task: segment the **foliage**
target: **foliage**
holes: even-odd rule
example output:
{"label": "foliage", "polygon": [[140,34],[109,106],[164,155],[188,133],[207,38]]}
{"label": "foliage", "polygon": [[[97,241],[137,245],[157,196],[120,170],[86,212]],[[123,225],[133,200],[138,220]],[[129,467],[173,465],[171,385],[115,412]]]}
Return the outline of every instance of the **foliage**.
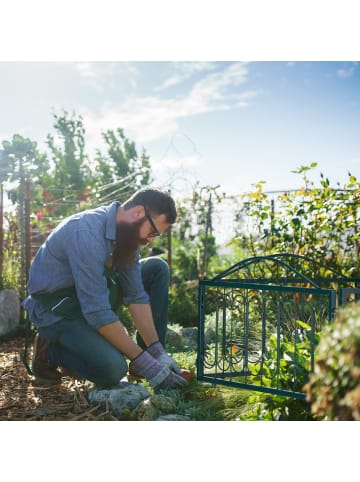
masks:
{"label": "foliage", "polygon": [[[256,184],[253,192],[248,193],[243,196],[243,206],[236,216],[240,222],[237,229],[237,241],[240,246],[247,245],[252,256],[271,254],[276,252],[297,254],[309,257],[321,263],[330,268],[341,271],[345,274],[356,277],[360,275],[360,235],[358,225],[358,211],[360,203],[360,184],[355,177],[349,173],[347,182],[341,189],[339,182],[336,187],[332,187],[328,178],[321,174],[320,179],[320,187],[314,187],[314,183],[310,181],[307,175],[308,171],[316,167],[317,163],[313,163],[309,166],[302,166],[294,172],[302,175],[303,187],[297,191],[284,193],[273,199],[263,191],[264,185],[263,181]],[[248,223],[244,228],[243,219],[248,219]]]}
{"label": "foliage", "polygon": [[57,135],[63,143],[63,146],[58,146],[53,135],[48,134],[47,139],[47,143],[53,156],[54,170],[54,181],[60,187],[67,187],[77,191],[81,191],[85,184],[89,169],[86,163],[87,159],[85,152],[85,130],[81,115],[77,119],[74,113],[71,117],[65,110],[62,115],[54,114],[54,127]]}
{"label": "foliage", "polygon": [[305,400],[294,399],[277,395],[270,395],[258,392],[250,392],[239,391],[239,393],[234,392],[228,395],[225,401],[225,407],[223,411],[224,419],[229,420],[258,421],[308,421],[312,420],[311,413],[308,405]]}
{"label": "foliage", "polygon": [[[0,149],[0,171],[1,175],[0,182],[6,181],[11,183],[16,182],[23,178],[37,180],[40,173],[48,168],[46,156],[38,151],[37,143],[18,134],[14,134],[11,142],[6,140],[2,142],[2,149]],[[14,203],[18,198],[16,192],[11,191],[11,199]]]}
{"label": "foliage", "polygon": [[[260,365],[249,366],[256,379],[260,377],[264,385],[271,386],[270,381],[276,379],[278,384],[278,388],[297,391],[301,390],[303,386],[308,380],[311,369],[311,346],[317,347],[319,340],[319,334],[313,334],[310,326],[300,320],[296,320],[299,327],[296,331],[295,335],[296,339],[296,345],[293,340],[281,336],[280,343],[276,334],[270,335],[266,356],[266,362]],[[278,359],[278,363],[274,362]]]}
{"label": "foliage", "polygon": [[307,394],[307,399],[311,404],[311,411],[316,419],[325,420],[360,420],[360,302],[349,304],[338,312],[334,323],[323,330],[316,354],[315,372],[311,375],[309,383],[304,388]]}
{"label": "foliage", "polygon": [[5,213],[3,219],[4,224],[6,225],[3,233],[2,246],[2,271],[0,274],[0,289],[18,289],[20,282],[19,276],[20,272],[19,267],[19,253],[17,252],[18,226],[17,217],[13,214]]}
{"label": "foliage", "polygon": [[[19,232],[17,238],[18,243],[15,251],[9,257],[9,253],[3,253],[3,258],[8,260],[7,268],[17,266],[21,267],[19,276],[15,275],[11,277],[14,280],[19,278],[19,290],[21,298],[25,296],[26,274],[29,262],[26,255],[26,245],[29,233],[25,223],[25,218],[30,206],[30,178],[37,180],[40,172],[47,167],[46,157],[37,150],[37,143],[32,141],[17,134],[15,134],[10,142],[6,140],[2,142],[2,149],[0,149],[0,164],[1,182],[8,182],[12,186],[8,192],[9,198],[14,205],[16,203]],[[5,286],[9,279],[1,274],[1,284]]]}
{"label": "foliage", "polygon": [[175,324],[180,324],[185,327],[197,325],[197,288],[187,289],[185,284],[179,284],[177,285],[173,285],[170,289],[169,319]]}
{"label": "foliage", "polygon": [[178,219],[172,231],[175,239],[177,240],[177,249],[173,256],[177,257],[175,264],[179,269],[179,275],[175,269],[174,276],[174,282],[184,279],[191,280],[208,277],[208,267],[212,258],[216,253],[216,246],[212,223],[212,213],[214,200],[219,204],[224,198],[224,193],[220,194],[216,191],[218,187],[202,186],[197,182],[193,190],[193,194],[191,198],[179,200],[177,208],[178,214]]}
{"label": "foliage", "polygon": [[54,124],[55,134],[48,134],[47,138],[47,142],[52,160],[52,169],[48,172],[44,172],[41,179],[42,193],[42,205],[38,205],[38,209],[45,209],[47,217],[54,218],[55,223],[60,219],[72,213],[74,209],[82,201],[86,200],[89,195],[89,185],[92,181],[92,177],[89,165],[88,157],[85,152],[85,130],[81,116],[77,117],[74,112],[71,116],[66,110],[60,115],[54,114]]}
{"label": "foliage", "polygon": [[[252,385],[249,389],[250,393],[246,401],[239,406],[235,403],[238,392],[242,402],[244,398],[241,394],[242,390],[236,389],[234,394],[225,402],[224,416],[230,419],[247,420],[307,420],[311,419],[310,407],[304,400],[275,395],[264,394],[256,391],[256,387],[273,388],[301,392],[304,384],[308,381],[311,368],[311,351],[318,345],[320,333],[313,333],[310,326],[301,320],[296,320],[296,329],[288,333],[284,329],[279,337],[276,333],[269,334],[264,351],[261,347],[261,337],[256,331],[256,322],[250,326],[245,342],[238,321],[238,316],[232,310],[226,309],[226,324],[224,328],[222,315],[217,323],[213,312],[205,317],[205,334],[206,352],[205,367],[213,366],[216,360],[221,373],[222,368],[225,375],[229,370],[233,381],[244,382],[242,375],[237,378],[234,371],[242,372],[244,366],[243,352],[240,348],[245,343],[248,348],[247,373],[245,382]],[[249,314],[250,320],[255,321],[253,315]],[[270,322],[267,331],[272,331]],[[235,346],[240,351],[232,351]]]}
{"label": "foliage", "polygon": [[[144,150],[140,157],[136,149],[135,144],[126,137],[123,129],[119,128],[115,130],[109,129],[102,133],[103,138],[107,152],[103,155],[98,148],[95,159],[96,184],[100,186],[108,185],[107,194],[111,193],[116,193],[118,199],[122,201],[124,197],[129,197],[136,191],[142,187],[149,185],[152,181],[150,161]],[[128,181],[125,192],[118,192],[117,180],[126,178]]]}
{"label": "foliage", "polygon": [[[186,388],[181,391],[169,390],[167,394],[176,400],[176,413],[187,416],[192,420],[203,421],[245,421],[258,420],[271,421],[312,420],[309,404],[303,400],[279,396],[272,396],[264,393],[215,385],[198,381],[194,378]],[[183,368],[195,371],[196,355],[195,351],[188,351],[176,352],[171,353],[174,358]]]}
{"label": "foliage", "polygon": [[172,279],[173,283],[178,284],[184,283],[185,281],[190,280],[198,279],[198,272],[197,247],[195,242],[191,242],[189,239],[183,242],[177,238],[176,232],[173,229],[172,246]]}
{"label": "foliage", "polygon": [[20,275],[19,262],[18,258],[14,256],[10,256],[9,251],[4,250],[3,268],[0,280],[0,290],[5,289],[12,289],[17,290],[20,284]]}

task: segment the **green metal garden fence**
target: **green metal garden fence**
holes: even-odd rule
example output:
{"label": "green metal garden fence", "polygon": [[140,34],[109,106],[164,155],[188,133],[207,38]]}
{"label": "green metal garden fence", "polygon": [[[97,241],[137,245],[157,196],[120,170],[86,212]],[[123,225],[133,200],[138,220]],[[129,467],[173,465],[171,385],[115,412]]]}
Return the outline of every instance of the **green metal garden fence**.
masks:
{"label": "green metal garden fence", "polygon": [[280,253],[268,256],[252,257],[239,262],[210,280],[200,280],[199,285],[199,299],[197,377],[201,381],[292,397],[301,399],[305,398],[302,388],[315,364],[315,350],[322,328],[332,322],[338,307],[346,303],[360,298],[360,279],[349,278],[304,256]]}

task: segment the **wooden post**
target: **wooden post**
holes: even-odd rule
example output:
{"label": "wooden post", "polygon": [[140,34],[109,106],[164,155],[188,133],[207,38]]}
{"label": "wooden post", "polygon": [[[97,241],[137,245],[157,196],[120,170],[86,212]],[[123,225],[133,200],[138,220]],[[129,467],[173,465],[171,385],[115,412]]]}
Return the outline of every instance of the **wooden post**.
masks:
{"label": "wooden post", "polygon": [[203,256],[201,273],[200,274],[200,278],[203,279],[206,277],[207,264],[208,242],[209,229],[210,229],[210,233],[212,233],[212,194],[211,191],[209,195],[208,206],[208,211],[206,221],[205,235]]}
{"label": "wooden post", "polygon": [[[169,284],[171,287],[172,281],[172,242],[171,244],[172,238],[172,230],[171,225],[170,225],[167,231],[167,257],[169,269],[170,276],[170,280]],[[169,195],[171,195],[171,191],[169,189],[168,191]]]}
{"label": "wooden post", "polygon": [[28,279],[31,260],[31,240],[30,217],[30,185],[29,181],[25,180],[24,185],[24,222],[25,244],[25,281],[27,286]]}

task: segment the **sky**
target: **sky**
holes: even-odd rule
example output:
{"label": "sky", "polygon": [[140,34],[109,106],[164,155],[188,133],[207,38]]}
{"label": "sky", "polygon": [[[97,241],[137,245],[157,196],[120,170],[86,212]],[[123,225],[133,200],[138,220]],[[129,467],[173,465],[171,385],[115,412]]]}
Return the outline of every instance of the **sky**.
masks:
{"label": "sky", "polygon": [[46,134],[53,133],[53,114],[67,110],[83,117],[86,134],[86,144],[90,159],[96,148],[102,148],[101,131],[123,127],[126,136],[135,142],[139,154],[144,149],[150,157],[156,184],[166,186],[178,195],[190,191],[197,180],[201,185],[217,186],[227,194],[238,194],[251,190],[254,183],[265,180],[265,190],[297,189],[301,184],[301,178],[292,171],[316,161],[318,165],[312,176],[318,181],[320,172],[326,174],[331,181],[345,183],[348,171],[360,178],[360,62],[352,61],[96,61],[0,61],[0,140],[10,140],[15,132],[38,142],[40,148],[44,150]]}

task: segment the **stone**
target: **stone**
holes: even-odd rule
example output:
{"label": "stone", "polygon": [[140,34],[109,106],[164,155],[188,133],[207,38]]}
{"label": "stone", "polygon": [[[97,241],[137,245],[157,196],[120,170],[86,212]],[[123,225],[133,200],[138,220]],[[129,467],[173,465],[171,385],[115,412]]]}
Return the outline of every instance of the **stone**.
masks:
{"label": "stone", "polygon": [[153,395],[150,399],[151,403],[160,411],[166,413],[170,413],[175,410],[175,403],[173,398],[164,395],[158,394],[157,395]]}
{"label": "stone", "polygon": [[131,414],[131,419],[139,421],[153,421],[157,420],[159,416],[173,412],[176,408],[174,400],[170,397],[164,395],[158,394],[152,396],[141,402]]}
{"label": "stone", "polygon": [[147,399],[142,401],[135,409],[132,413],[130,418],[132,419],[130,420],[143,421],[152,421],[156,419],[159,415],[159,410],[151,403],[150,398]]}
{"label": "stone", "polygon": [[196,327],[185,327],[180,330],[180,333],[182,337],[183,345],[191,349],[196,349],[197,347],[198,328]]}
{"label": "stone", "polygon": [[105,406],[107,401],[108,402],[111,413],[120,420],[126,418],[130,412],[140,404],[144,400],[150,397],[150,393],[140,384],[135,384],[123,381],[119,382],[119,384],[108,389],[92,388],[88,394],[88,399],[91,404],[94,405],[100,404]]}
{"label": "stone", "polygon": [[188,417],[177,414],[169,414],[165,415],[162,415],[155,420],[157,421],[190,421],[192,420]]}
{"label": "stone", "polygon": [[181,335],[174,329],[172,329],[168,327],[167,329],[166,340],[166,346],[169,346],[176,349],[180,349],[183,348],[183,339]]}
{"label": "stone", "polygon": [[0,336],[8,334],[14,331],[19,327],[20,321],[20,306],[19,297],[17,291],[8,289],[0,290]]}

